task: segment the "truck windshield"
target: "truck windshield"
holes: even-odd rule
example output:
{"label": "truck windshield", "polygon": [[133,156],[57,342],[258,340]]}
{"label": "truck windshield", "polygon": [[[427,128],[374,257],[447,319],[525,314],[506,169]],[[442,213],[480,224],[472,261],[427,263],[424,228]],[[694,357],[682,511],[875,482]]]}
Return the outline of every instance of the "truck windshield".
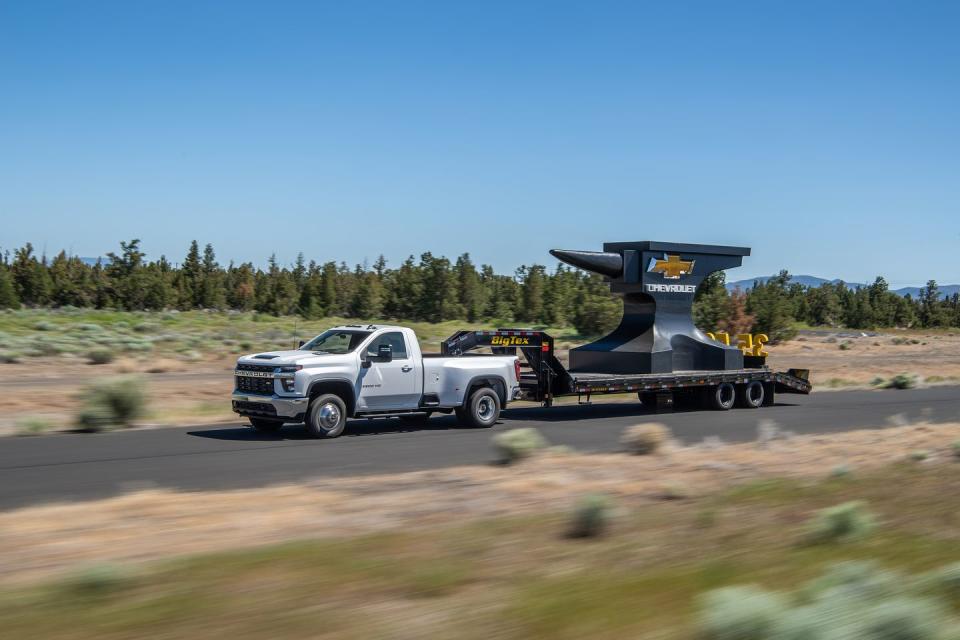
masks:
{"label": "truck windshield", "polygon": [[345,354],[356,350],[360,345],[372,332],[366,331],[332,329],[324,332],[303,345],[299,350],[337,354]]}

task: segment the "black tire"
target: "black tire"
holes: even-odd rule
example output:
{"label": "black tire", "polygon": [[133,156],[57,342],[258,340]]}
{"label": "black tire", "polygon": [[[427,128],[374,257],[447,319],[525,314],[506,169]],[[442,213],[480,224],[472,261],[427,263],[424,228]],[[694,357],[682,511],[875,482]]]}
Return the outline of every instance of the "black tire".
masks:
{"label": "black tire", "polygon": [[306,415],[305,423],[308,434],[316,438],[335,438],[341,435],[345,428],[347,419],[347,412],[345,403],[340,397],[334,394],[324,394],[312,399]]}
{"label": "black tire", "polygon": [[710,406],[714,409],[719,410],[729,410],[735,405],[736,399],[736,391],[733,384],[725,382],[709,389]]}
{"label": "black tire", "polygon": [[463,407],[458,407],[456,411],[458,423],[475,428],[490,428],[497,422],[501,408],[500,399],[494,390],[483,386],[472,393]]}
{"label": "black tire", "polygon": [[284,423],[280,421],[261,418],[250,417],[249,420],[251,427],[258,432],[267,433],[274,433],[280,430]]}
{"label": "black tire", "polygon": [[748,408],[755,409],[763,406],[765,399],[765,389],[763,383],[759,381],[751,381],[744,385],[738,385],[737,391],[738,399],[738,405],[743,408]]}
{"label": "black tire", "polygon": [[427,423],[433,412],[416,413],[406,414],[398,416],[402,423],[410,425],[423,425]]}

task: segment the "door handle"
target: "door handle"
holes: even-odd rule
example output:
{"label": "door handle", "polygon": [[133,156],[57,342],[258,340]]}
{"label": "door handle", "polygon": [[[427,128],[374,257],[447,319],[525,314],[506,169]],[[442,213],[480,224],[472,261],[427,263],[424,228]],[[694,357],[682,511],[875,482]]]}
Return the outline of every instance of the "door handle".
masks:
{"label": "door handle", "polygon": [[404,365],[406,366],[401,367],[401,371],[404,372],[408,372],[412,370],[414,368],[413,367],[409,365]]}

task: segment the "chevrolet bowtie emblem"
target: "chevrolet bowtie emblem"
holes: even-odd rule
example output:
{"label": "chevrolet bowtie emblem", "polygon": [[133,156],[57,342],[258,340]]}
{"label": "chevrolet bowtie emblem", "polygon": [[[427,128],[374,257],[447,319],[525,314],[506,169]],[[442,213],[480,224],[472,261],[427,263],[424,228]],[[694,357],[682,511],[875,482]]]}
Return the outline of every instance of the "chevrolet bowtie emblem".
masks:
{"label": "chevrolet bowtie emblem", "polygon": [[681,275],[687,275],[692,273],[695,261],[692,260],[688,261],[681,260],[679,255],[665,255],[663,260],[655,259],[651,260],[651,264],[648,271],[655,273],[661,273],[665,279],[679,279]]}

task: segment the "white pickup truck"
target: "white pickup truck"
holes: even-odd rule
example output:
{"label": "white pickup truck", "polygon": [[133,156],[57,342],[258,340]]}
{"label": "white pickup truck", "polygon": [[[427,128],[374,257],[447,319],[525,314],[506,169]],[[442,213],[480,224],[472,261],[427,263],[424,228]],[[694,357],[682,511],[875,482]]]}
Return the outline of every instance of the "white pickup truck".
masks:
{"label": "white pickup truck", "polygon": [[520,396],[520,367],[518,357],[511,355],[443,356],[435,354],[422,354],[415,333],[407,327],[376,325],[348,325],[331,328],[294,350],[263,353],[238,358],[235,373],[235,389],[232,396],[233,411],[249,418],[252,427],[260,431],[275,431],[287,422],[304,422],[309,433],[315,437],[337,438],[345,429],[347,417],[381,417],[398,416],[405,421],[424,421],[434,412],[455,412],[460,422],[475,427],[489,427],[495,423],[503,406]]}

